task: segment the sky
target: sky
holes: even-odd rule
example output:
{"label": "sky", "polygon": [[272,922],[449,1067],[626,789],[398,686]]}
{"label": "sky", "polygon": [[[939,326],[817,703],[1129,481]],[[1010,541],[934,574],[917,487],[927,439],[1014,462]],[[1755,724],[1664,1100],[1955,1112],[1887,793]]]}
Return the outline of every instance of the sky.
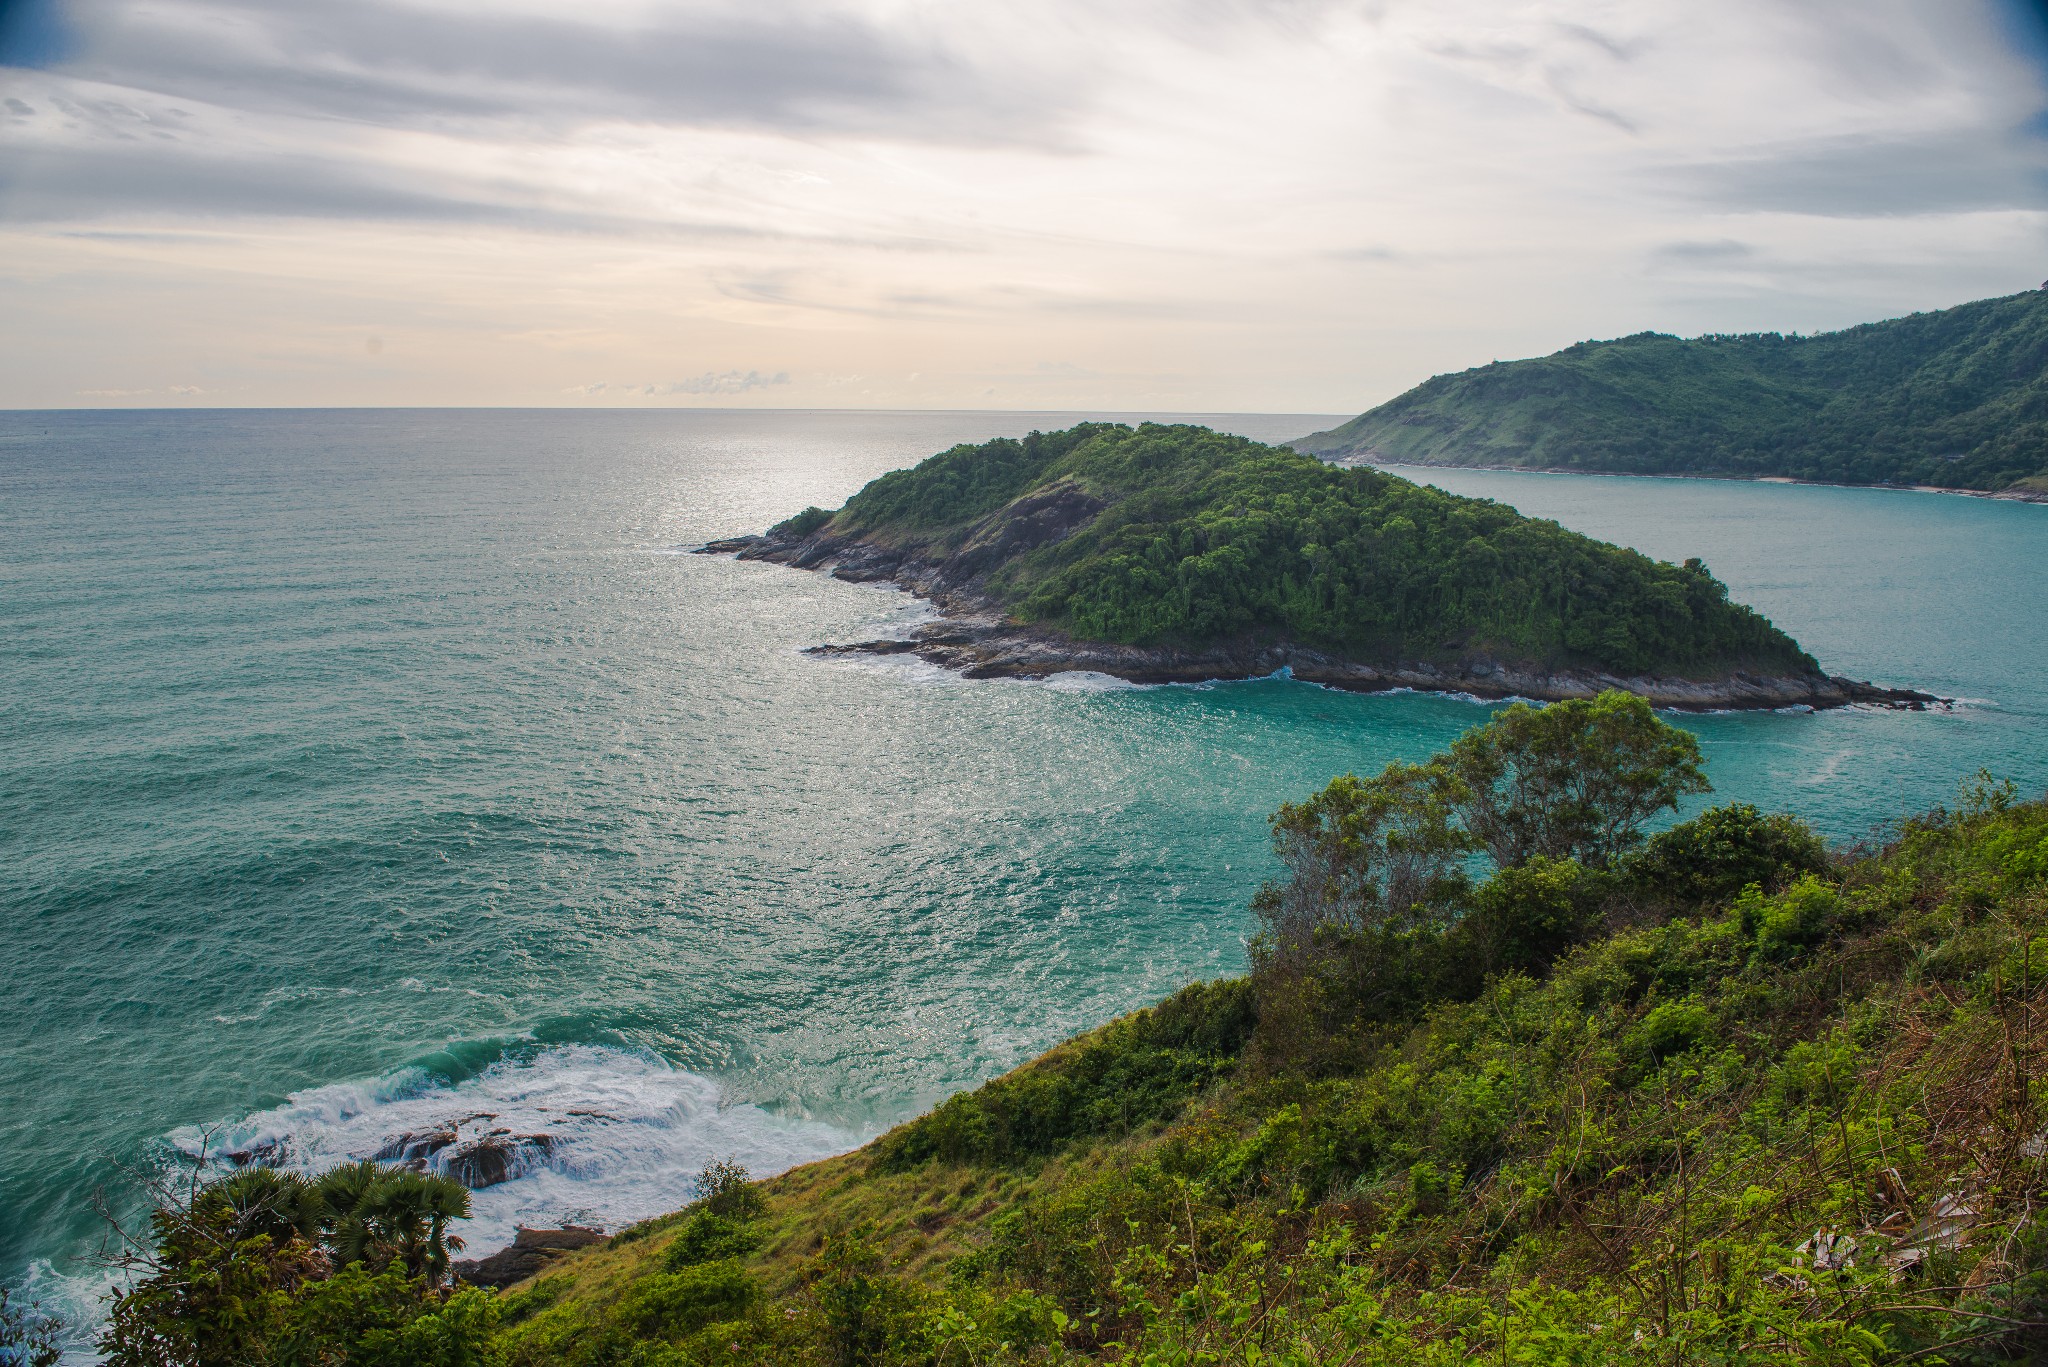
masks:
{"label": "sky", "polygon": [[1982,0],[1118,0],[19,0],[0,0],[0,408],[395,405],[880,407],[1359,412],[1434,374],[1631,332],[1817,331],[2039,286],[2048,272],[2048,38],[2033,6]]}

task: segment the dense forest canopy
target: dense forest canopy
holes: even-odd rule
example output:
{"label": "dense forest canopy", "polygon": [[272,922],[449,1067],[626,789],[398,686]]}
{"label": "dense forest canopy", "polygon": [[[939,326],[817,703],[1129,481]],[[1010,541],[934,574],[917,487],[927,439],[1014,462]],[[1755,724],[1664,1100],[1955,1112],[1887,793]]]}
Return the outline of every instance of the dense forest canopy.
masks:
{"label": "dense forest canopy", "polygon": [[1094,424],[956,448],[875,480],[832,516],[813,509],[777,530],[881,544],[948,565],[1011,614],[1089,639],[1146,645],[1200,645],[1263,636],[1371,660],[1444,661],[1480,658],[1641,674],[1715,676],[1735,668],[1807,672],[1815,667],[1793,641],[1752,610],[1736,603],[1698,560],[1675,566],[1586,537],[1490,501],[1459,497],[1371,469],[1349,469],[1198,426]]}
{"label": "dense forest canopy", "polygon": [[1551,355],[1438,376],[1343,425],[1295,444],[1314,454],[1453,465],[1495,465],[1635,473],[1758,476],[2048,494],[2048,291],[2034,291],[1817,335],[1710,335],[1688,340],[1656,333],[1578,344]]}

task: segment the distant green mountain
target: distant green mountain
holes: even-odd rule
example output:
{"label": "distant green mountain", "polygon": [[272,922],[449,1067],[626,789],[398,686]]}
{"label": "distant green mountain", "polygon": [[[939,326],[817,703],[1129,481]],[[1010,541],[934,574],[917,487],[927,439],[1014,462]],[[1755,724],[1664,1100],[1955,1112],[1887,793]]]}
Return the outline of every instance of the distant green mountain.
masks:
{"label": "distant green mountain", "polygon": [[1458,466],[1501,466],[1624,473],[1793,478],[1844,483],[1913,485],[2048,496],[2048,291],[2035,291],[1813,336],[1711,335],[1689,340],[1655,332],[1573,346],[1552,355],[1437,376],[1351,421],[1292,444],[1315,455]]}

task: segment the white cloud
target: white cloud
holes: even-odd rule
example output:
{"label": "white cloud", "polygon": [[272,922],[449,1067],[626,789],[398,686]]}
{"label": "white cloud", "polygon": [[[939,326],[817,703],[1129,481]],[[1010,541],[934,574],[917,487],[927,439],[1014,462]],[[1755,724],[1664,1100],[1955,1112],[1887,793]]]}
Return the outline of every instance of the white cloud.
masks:
{"label": "white cloud", "polygon": [[[1729,0],[1708,9],[1595,0],[1132,0],[968,0],[937,7],[892,0],[592,0],[571,12],[534,0],[75,0],[72,55],[46,70],[0,70],[0,278],[13,324],[0,339],[0,403],[47,403],[117,366],[161,390],[181,371],[253,403],[667,400],[1357,410],[1435,371],[1636,330],[1812,329],[2029,286],[2048,273],[2048,175],[2041,62],[2017,7],[1969,0]],[[365,349],[369,330],[407,339],[401,368]],[[580,384],[591,373],[692,378]]]}

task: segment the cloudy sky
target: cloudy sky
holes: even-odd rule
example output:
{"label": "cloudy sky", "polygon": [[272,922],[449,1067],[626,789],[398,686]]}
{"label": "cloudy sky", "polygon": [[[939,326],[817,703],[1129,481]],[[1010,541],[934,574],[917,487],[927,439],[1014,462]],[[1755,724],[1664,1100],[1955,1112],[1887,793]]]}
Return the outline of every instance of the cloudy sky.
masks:
{"label": "cloudy sky", "polygon": [[1358,411],[1436,372],[1636,331],[1817,330],[2036,286],[2048,272],[2048,44],[2032,7],[1984,0],[1119,0],[106,0],[0,0],[0,406],[397,404],[873,406]]}

